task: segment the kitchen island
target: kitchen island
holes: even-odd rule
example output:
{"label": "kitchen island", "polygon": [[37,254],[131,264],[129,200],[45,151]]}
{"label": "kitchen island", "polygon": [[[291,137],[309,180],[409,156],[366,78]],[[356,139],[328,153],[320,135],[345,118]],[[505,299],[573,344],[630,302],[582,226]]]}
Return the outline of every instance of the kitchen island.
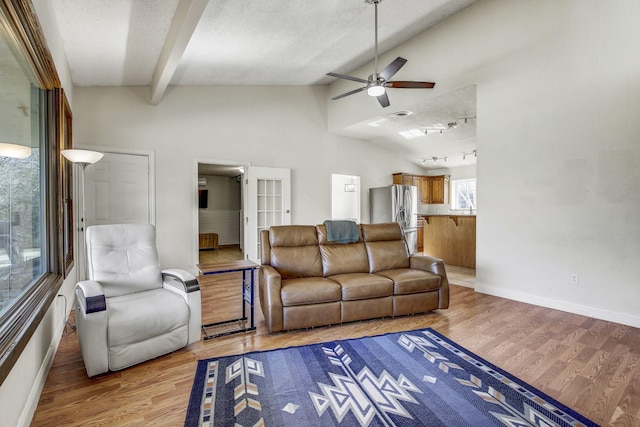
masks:
{"label": "kitchen island", "polygon": [[424,226],[423,233],[423,250],[424,254],[443,259],[445,264],[455,266],[471,268],[475,269],[476,249],[476,215],[434,214],[421,214]]}

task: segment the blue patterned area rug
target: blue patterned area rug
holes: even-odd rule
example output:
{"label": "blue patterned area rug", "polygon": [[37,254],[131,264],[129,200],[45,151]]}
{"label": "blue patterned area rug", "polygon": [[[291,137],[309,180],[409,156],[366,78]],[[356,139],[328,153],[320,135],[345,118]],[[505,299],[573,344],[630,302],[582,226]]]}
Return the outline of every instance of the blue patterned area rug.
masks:
{"label": "blue patterned area rug", "polygon": [[529,385],[477,356],[431,329],[421,330],[246,354],[199,361],[185,423],[186,427],[199,426],[290,426],[294,427],[321,426],[512,426],[592,426],[596,424]]}

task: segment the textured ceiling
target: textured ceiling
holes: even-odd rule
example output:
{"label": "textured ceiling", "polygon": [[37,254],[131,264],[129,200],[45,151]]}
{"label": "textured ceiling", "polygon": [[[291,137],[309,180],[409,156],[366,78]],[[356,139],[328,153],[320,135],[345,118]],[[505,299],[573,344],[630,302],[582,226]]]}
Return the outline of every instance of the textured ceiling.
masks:
{"label": "textured ceiling", "polygon": [[[327,85],[336,79],[325,76],[328,71],[348,74],[371,61],[374,54],[374,7],[363,0],[268,0],[52,0],[74,86],[91,86],[151,85],[153,99],[154,73],[164,72],[164,85]],[[472,3],[475,0],[382,0],[378,7],[379,54],[384,53]],[[397,123],[390,121],[375,128],[355,126],[343,133],[390,147],[402,146],[413,158],[420,153],[418,143],[399,139]],[[425,108],[403,122],[406,127],[424,125],[446,116],[435,106]],[[456,106],[447,105],[447,111],[465,111],[475,115],[475,90],[473,90],[473,112],[468,107],[469,99],[461,99],[460,93],[439,99],[445,103],[461,102]],[[447,148],[460,152],[468,146],[471,139],[475,145],[475,122],[472,135],[465,133],[459,148],[454,140]],[[162,63],[163,49],[174,48],[174,64],[167,66]],[[181,11],[188,9],[192,15],[181,22]],[[164,89],[161,85],[157,97],[159,103]],[[423,116],[428,113],[432,114],[431,119]]]}

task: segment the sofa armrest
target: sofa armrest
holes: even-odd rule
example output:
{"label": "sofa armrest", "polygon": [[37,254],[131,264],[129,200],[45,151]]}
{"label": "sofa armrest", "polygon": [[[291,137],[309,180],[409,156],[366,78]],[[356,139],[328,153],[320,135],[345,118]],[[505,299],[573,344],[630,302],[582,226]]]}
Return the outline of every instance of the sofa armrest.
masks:
{"label": "sofa armrest", "polygon": [[162,271],[163,287],[168,290],[177,293],[183,297],[188,305],[190,314],[189,321],[188,344],[199,341],[201,337],[202,316],[201,295],[199,283],[196,277],[192,274],[185,270],[179,269],[167,269]]}
{"label": "sofa armrest", "polygon": [[267,327],[270,332],[278,332],[283,330],[283,309],[281,297],[281,276],[274,268],[268,265],[261,265],[258,273],[259,283],[259,293],[261,308],[263,312]]}
{"label": "sofa armrest", "polygon": [[412,255],[410,258],[410,268],[417,269],[430,272],[440,276],[441,278],[439,297],[439,308],[442,309],[448,308],[449,304],[449,284],[443,260],[438,258],[424,255]]}
{"label": "sofa armrest", "polygon": [[79,342],[81,351],[88,376],[93,376],[109,371],[108,358],[107,315],[107,309],[106,300],[103,289],[99,282],[93,281],[85,281],[77,283],[75,291],[76,297],[76,323]]}

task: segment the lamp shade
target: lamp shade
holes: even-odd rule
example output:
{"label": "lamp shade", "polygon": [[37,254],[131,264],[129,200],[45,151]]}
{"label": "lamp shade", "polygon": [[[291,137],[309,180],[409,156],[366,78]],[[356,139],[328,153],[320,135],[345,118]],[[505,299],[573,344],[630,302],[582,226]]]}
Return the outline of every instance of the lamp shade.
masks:
{"label": "lamp shade", "polygon": [[372,85],[367,88],[367,92],[369,96],[376,97],[384,94],[385,92],[385,87],[381,85],[375,84],[377,85]]}
{"label": "lamp shade", "polygon": [[104,154],[99,152],[86,150],[74,149],[70,149],[66,150],[62,150],[62,155],[66,158],[73,163],[83,163],[90,164],[94,163],[98,161],[102,158]]}
{"label": "lamp shade", "polygon": [[4,143],[0,142],[0,156],[21,159],[28,158],[31,154],[31,147],[16,144]]}

